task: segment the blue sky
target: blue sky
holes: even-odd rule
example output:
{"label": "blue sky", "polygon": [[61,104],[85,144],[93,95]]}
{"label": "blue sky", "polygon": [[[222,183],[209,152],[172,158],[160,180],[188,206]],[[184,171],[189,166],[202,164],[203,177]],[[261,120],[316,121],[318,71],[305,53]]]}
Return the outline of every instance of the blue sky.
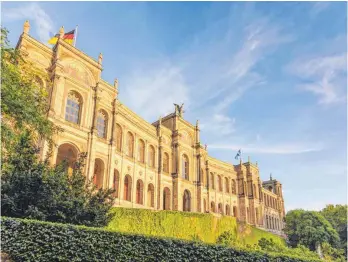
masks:
{"label": "blue sky", "polygon": [[23,22],[29,18],[31,25],[30,35],[44,42],[63,25],[67,31],[79,25],[77,47],[94,58],[103,53],[103,78],[111,84],[116,76],[119,80],[120,100],[141,116],[150,122],[174,110],[173,103],[185,103],[185,118],[193,123],[199,118],[201,125],[201,141],[207,144],[210,155],[232,163],[237,150],[241,147],[244,161],[249,155],[253,162],[258,161],[261,179],[268,179],[270,173],[283,184],[286,209],[302,208],[318,210],[329,204],[342,204],[347,202],[347,64],[346,3],[342,2],[41,2],[4,2],[2,6],[2,25],[9,29],[11,42],[14,46],[22,30]]}

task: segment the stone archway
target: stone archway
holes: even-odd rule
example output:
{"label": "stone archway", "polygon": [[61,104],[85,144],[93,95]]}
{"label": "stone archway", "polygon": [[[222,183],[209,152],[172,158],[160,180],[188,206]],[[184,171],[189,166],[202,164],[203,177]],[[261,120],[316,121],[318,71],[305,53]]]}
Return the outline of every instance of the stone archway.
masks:
{"label": "stone archway", "polygon": [[171,195],[170,189],[167,187],[165,187],[163,191],[163,210],[170,210],[171,208],[171,203],[170,205],[171,198],[170,193]]}
{"label": "stone archway", "polygon": [[93,181],[96,187],[99,189],[103,188],[104,169],[104,162],[100,158],[96,158],[95,160],[94,171]]}
{"label": "stone archway", "polygon": [[147,205],[150,207],[154,207],[154,188],[153,184],[149,184],[148,186],[147,195]]}
{"label": "stone archway", "polygon": [[191,211],[191,195],[189,191],[187,190],[185,190],[183,196],[183,211],[189,211],[187,212]]}
{"label": "stone archway", "polygon": [[78,150],[76,147],[68,143],[63,143],[65,144],[61,144],[58,148],[58,151],[56,161],[56,165],[58,165],[65,161],[67,166],[66,167],[66,171],[70,174],[72,174],[75,164],[77,160],[79,151]]}

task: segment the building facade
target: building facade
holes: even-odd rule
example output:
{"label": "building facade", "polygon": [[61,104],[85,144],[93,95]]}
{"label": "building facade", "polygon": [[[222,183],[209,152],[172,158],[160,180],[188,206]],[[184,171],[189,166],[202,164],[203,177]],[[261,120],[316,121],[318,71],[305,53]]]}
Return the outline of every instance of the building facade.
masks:
{"label": "building facade", "polygon": [[[26,21],[17,46],[29,61],[33,62],[35,66],[49,75],[50,81],[37,80],[39,84],[45,86],[49,96],[49,119],[64,130],[53,138],[56,144],[50,159],[52,166],[67,158],[70,169],[82,151],[87,154],[84,172],[99,188],[115,188],[116,206],[162,210],[173,210],[195,212],[209,212],[219,215],[235,216],[239,220],[276,233],[281,233],[285,214],[281,183],[277,180],[261,181],[257,163],[241,162],[237,165],[223,162],[208,155],[207,148],[201,144],[199,122],[192,124],[184,119],[182,106],[175,105],[174,112],[152,123],[147,122],[118,100],[118,80],[112,86],[101,78],[103,56],[100,54],[97,61],[60,39],[52,49],[29,36],[30,23]],[[44,141],[41,156],[45,157],[48,151],[48,145]],[[60,36],[64,35],[64,28],[60,29]]]}

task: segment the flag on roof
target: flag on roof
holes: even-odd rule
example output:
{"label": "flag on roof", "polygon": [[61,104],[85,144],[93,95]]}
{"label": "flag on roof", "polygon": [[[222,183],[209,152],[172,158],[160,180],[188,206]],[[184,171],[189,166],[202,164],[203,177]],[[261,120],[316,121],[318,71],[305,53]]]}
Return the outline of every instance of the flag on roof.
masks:
{"label": "flag on roof", "polygon": [[238,159],[241,155],[241,150],[240,148],[235,157],[235,159]]}
{"label": "flag on roof", "polygon": [[[68,32],[63,35],[63,40],[68,43],[72,45],[74,40],[75,33],[75,29],[73,30],[72,30]],[[59,34],[57,34],[53,36],[48,42],[48,43],[53,45],[57,43],[59,36]]]}

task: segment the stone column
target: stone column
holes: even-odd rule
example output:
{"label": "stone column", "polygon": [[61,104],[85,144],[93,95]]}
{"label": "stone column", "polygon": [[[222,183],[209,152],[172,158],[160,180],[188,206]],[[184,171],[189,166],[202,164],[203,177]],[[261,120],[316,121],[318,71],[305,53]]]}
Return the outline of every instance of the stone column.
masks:
{"label": "stone column", "polygon": [[111,124],[111,131],[108,149],[108,165],[109,169],[107,182],[106,183],[106,187],[110,189],[113,185],[114,176],[115,162],[115,153],[116,149],[115,138],[115,131],[116,115],[117,105],[117,101],[116,98],[113,102],[113,108],[111,121],[108,122]]}

